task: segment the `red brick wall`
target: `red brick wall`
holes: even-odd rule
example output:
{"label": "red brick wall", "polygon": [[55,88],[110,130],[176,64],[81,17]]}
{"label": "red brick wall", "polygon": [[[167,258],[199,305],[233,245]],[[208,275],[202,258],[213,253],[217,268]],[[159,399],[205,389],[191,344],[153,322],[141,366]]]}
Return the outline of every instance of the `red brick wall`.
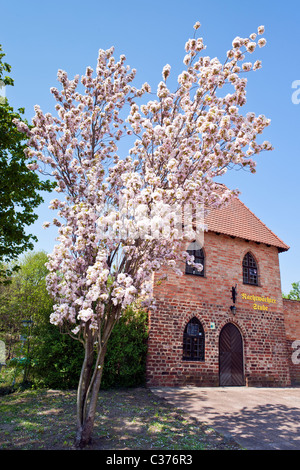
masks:
{"label": "red brick wall", "polygon": [[295,341],[300,341],[300,301],[285,299],[283,299],[283,305],[285,320],[285,325],[286,333],[289,349],[289,356],[290,366],[291,380],[293,384],[300,384],[300,352],[298,353],[296,352],[300,349],[299,345]]}
{"label": "red brick wall", "polygon": [[[209,232],[204,236],[205,264],[205,277],[188,275],[178,276],[171,271],[167,271],[167,279],[160,281],[162,272],[154,277],[154,291],[157,302],[157,310],[150,315],[150,331],[148,345],[147,378],[149,386],[172,386],[190,384],[202,386],[219,386],[219,337],[222,327],[228,322],[234,323],[239,329],[243,338],[245,384],[254,386],[279,385],[290,385],[287,344],[286,342],[278,254],[277,248]],[[194,315],[202,322],[205,334],[205,362],[182,361],[182,344],[185,325]],[[258,263],[260,278],[260,286],[243,285],[242,266],[243,257],[249,250],[254,255]],[[231,289],[236,283],[238,294],[236,302],[237,311],[236,316],[232,314],[230,308],[232,304]],[[242,297],[255,295],[261,300],[248,299]],[[260,308],[264,305],[265,310],[253,309],[254,304]],[[210,328],[211,322],[215,323],[215,329]]]}

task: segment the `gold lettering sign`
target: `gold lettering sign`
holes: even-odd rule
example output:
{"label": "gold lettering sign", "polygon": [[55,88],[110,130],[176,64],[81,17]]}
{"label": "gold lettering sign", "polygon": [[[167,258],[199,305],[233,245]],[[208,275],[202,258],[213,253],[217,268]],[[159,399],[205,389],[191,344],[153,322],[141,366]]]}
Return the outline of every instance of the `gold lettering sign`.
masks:
{"label": "gold lettering sign", "polygon": [[[271,298],[267,296],[262,296],[250,295],[242,292],[241,296],[243,300],[251,300],[255,303],[253,303],[253,308],[254,310],[267,311],[270,304],[277,304],[276,303],[276,299]],[[269,304],[269,305],[261,305],[256,302],[260,302]]]}

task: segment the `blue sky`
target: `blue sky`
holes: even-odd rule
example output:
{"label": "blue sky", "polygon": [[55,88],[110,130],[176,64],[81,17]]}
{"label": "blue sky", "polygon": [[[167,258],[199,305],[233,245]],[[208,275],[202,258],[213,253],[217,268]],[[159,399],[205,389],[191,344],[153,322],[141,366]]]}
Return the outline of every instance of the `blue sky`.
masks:
{"label": "blue sky", "polygon": [[[292,282],[300,280],[299,197],[299,182],[300,164],[299,155],[300,105],[292,103],[292,83],[300,78],[300,64],[299,57],[300,33],[299,22],[300,4],[296,1],[287,0],[283,2],[262,0],[248,2],[233,0],[216,0],[212,2],[198,0],[153,0],[149,2],[131,0],[110,2],[91,0],[87,2],[66,0],[56,1],[16,0],[12,2],[0,1],[1,30],[0,41],[6,54],[5,60],[11,65],[15,86],[6,89],[6,96],[14,107],[25,107],[26,117],[30,121],[34,114],[33,106],[38,103],[44,112],[54,112],[54,100],[48,89],[57,85],[56,75],[59,68],[66,70],[70,77],[84,73],[87,65],[95,66],[99,48],[105,49],[115,45],[115,55],[125,54],[129,65],[137,69],[137,86],[147,81],[154,89],[160,80],[163,66],[169,62],[175,79],[181,70],[185,42],[193,33],[193,25],[197,20],[202,24],[200,34],[207,46],[206,54],[221,60],[231,46],[232,39],[237,36],[248,36],[261,25],[265,26],[266,47],[257,51],[254,56],[262,60],[264,68],[248,76],[247,109],[265,115],[271,119],[271,125],[264,134],[264,138],[271,141],[276,150],[263,153],[258,157],[257,173],[253,175],[242,171],[232,171],[222,181],[230,187],[240,189],[242,201],[272,230],[291,248],[288,252],[280,254],[282,288],[284,292],[289,292]],[[54,197],[46,195],[44,204],[38,209],[39,219],[29,230],[40,238],[35,248],[50,252],[55,242],[55,229],[41,230],[42,223],[46,220],[51,220],[54,214],[48,210],[49,200]]]}

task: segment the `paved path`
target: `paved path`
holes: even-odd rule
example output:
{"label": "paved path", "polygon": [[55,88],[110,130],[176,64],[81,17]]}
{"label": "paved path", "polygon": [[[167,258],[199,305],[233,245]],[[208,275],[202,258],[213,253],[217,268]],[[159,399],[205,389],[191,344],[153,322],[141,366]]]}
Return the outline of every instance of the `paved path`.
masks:
{"label": "paved path", "polygon": [[226,436],[233,437],[235,441],[245,448],[251,450],[300,450],[300,388],[267,388],[245,387],[216,387],[210,388],[190,386],[186,387],[170,387],[152,388],[152,392],[165,399],[191,416],[196,417],[199,421],[207,423]]}

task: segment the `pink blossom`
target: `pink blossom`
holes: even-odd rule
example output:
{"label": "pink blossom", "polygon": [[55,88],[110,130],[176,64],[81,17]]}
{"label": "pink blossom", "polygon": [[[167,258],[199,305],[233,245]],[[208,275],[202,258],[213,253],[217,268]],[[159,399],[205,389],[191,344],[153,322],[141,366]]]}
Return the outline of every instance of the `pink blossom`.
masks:
{"label": "pink blossom", "polygon": [[[58,243],[49,257],[47,287],[56,303],[50,320],[56,324],[70,323],[73,334],[84,335],[86,326],[98,334],[110,315],[118,319],[126,306],[136,301],[150,305],[151,297],[151,276],[166,265],[178,274],[182,244],[194,236],[195,227],[191,224],[182,231],[181,211],[185,204],[193,203],[198,207],[217,207],[236,193],[229,190],[224,198],[216,196],[218,187],[214,180],[223,174],[230,165],[239,165],[255,172],[255,161],[249,158],[273,147],[267,141],[259,143],[257,138],[270,123],[266,116],[251,114],[243,115],[242,108],[246,102],[246,73],[261,68],[261,61],[247,62],[245,56],[256,49],[256,32],[246,38],[237,36],[232,42],[232,49],[226,53],[225,62],[202,55],[205,48],[202,38],[193,37],[185,43],[184,69],[179,73],[175,90],[170,90],[166,83],[171,68],[168,64],[163,67],[162,80],[157,87],[156,96],[148,100],[145,95],[151,92],[150,84],[144,83],[140,89],[132,85],[137,71],[125,66],[126,57],[114,58],[114,48],[99,51],[95,68],[87,67],[84,76],[70,79],[65,71],[58,70],[59,88],[51,88],[51,92],[56,101],[55,114],[45,113],[37,105],[30,130],[23,122],[16,122],[17,127],[28,136],[27,156],[30,160],[29,167],[33,172],[46,166],[52,173],[59,197],[52,200],[49,207],[57,213],[53,222],[58,228]],[[121,138],[125,145],[128,137],[127,151],[121,156],[118,147]],[[262,37],[257,43],[261,48],[266,42]],[[194,26],[195,32],[201,27],[198,21]],[[263,34],[263,27],[258,27],[258,34]]]}
{"label": "pink blossom", "polygon": [[258,44],[260,48],[265,46],[267,41],[266,40],[265,38],[262,38],[258,40]]}
{"label": "pink blossom", "polygon": [[258,34],[261,35],[265,32],[265,30],[264,26],[259,26],[258,29]]}
{"label": "pink blossom", "polygon": [[249,42],[247,45],[247,51],[251,53],[254,52],[254,51],[256,47],[256,43],[254,42]]}

